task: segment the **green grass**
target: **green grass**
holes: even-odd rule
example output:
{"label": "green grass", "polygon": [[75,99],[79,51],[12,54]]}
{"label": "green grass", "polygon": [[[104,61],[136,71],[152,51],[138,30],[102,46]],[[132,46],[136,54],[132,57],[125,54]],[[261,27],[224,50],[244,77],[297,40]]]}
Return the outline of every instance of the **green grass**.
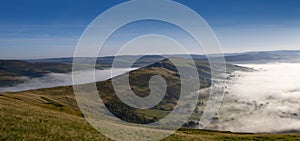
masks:
{"label": "green grass", "polygon": [[59,103],[58,103],[55,101],[45,97],[41,97],[41,99],[45,100],[47,104],[51,104],[55,106],[56,107],[63,107],[63,105]]}
{"label": "green grass", "polygon": [[[109,139],[99,133],[81,117],[77,108],[73,106],[70,101],[67,101],[63,93],[60,95],[51,95],[50,89],[45,90],[31,91],[17,93],[1,94],[0,99],[0,140],[23,140],[27,141],[38,140],[88,140],[98,140],[105,141]],[[258,141],[271,140],[269,141],[278,140],[286,141],[299,140],[300,138],[300,134],[249,134],[214,131],[190,129],[180,129],[174,134],[163,140],[166,141],[182,140],[187,141],[202,141],[200,140],[209,141]],[[58,103],[64,106],[65,110],[60,110],[60,108],[52,104],[46,103],[45,101],[53,103]],[[163,114],[162,111],[156,110],[148,110],[149,114]],[[57,88],[56,92],[66,90],[63,88]],[[68,97],[73,100],[69,94],[64,94]],[[41,93],[41,91],[45,92],[49,93]]]}
{"label": "green grass", "polygon": [[148,117],[155,117],[159,119],[163,118],[164,117],[170,113],[169,111],[158,110],[156,109],[152,109],[142,110],[138,109],[137,108],[136,113],[140,114],[145,115]]}
{"label": "green grass", "polygon": [[108,140],[94,129],[82,118],[78,116],[59,111],[54,109],[42,107],[27,103],[27,102],[22,100],[20,97],[19,100],[8,97],[3,97],[3,95],[0,99],[0,140]]}

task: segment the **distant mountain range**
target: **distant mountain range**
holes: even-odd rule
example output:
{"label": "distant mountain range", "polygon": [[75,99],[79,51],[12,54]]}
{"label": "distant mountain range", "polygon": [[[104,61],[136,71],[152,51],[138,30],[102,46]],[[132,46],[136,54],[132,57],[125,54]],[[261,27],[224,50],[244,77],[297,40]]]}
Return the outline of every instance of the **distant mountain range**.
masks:
{"label": "distant mountain range", "polygon": [[[289,61],[299,61],[300,59],[300,50],[282,50],[278,51],[260,51],[256,52],[234,53],[226,53],[222,55],[220,54],[211,54],[209,55],[211,58],[223,56],[227,62],[233,62],[231,63],[237,62],[246,63],[250,61],[251,62],[255,62],[259,63],[261,60],[261,63],[270,62],[275,62],[280,61],[278,62]],[[124,61],[125,62],[134,58],[138,58],[140,57],[142,58],[138,60],[135,65],[135,67],[148,65],[154,62],[161,60],[165,58],[172,57],[187,58],[188,56],[189,55],[181,54],[173,54],[169,55],[164,55],[164,57],[163,57],[159,55],[129,55],[119,56],[119,59]],[[22,61],[31,62],[55,62],[72,63],[73,61],[73,57],[69,57],[65,58],[60,58],[38,59],[24,60]],[[97,64],[101,67],[110,67],[112,63],[115,58],[115,56],[108,56],[106,57],[98,57],[96,63]],[[190,55],[193,59],[200,60],[207,60],[207,56],[203,55],[192,54]],[[82,57],[82,62],[89,63],[93,63],[89,61],[94,59]]]}
{"label": "distant mountain range", "polygon": [[300,62],[300,50],[284,50],[280,51],[270,51],[252,52],[243,53],[241,54],[237,54],[225,56],[225,60],[228,62],[237,63],[263,63],[282,62]]}
{"label": "distant mountain range", "polygon": [[[56,58],[42,59],[20,60],[0,60],[0,87],[8,86],[12,86],[16,84],[22,83],[29,78],[41,77],[49,73],[67,73],[72,71],[72,63],[74,58],[70,57],[68,58]],[[224,54],[224,57],[227,63],[237,64],[250,63],[259,63],[282,62],[300,62],[300,50],[295,50],[291,51],[287,50],[280,51],[266,51],[258,52],[236,53]],[[169,57],[187,58],[189,56],[182,54],[176,54],[174,55],[167,55],[163,56],[157,55],[145,55],[147,56],[136,55],[118,56],[119,61],[117,67],[127,67],[128,65],[134,58],[140,58],[131,66],[137,68],[144,67]],[[104,69],[111,68],[114,60],[117,57],[113,56],[109,56],[105,57],[91,58],[86,57],[76,58],[81,61],[81,65],[88,65],[92,66],[94,65],[93,61],[97,63],[95,65],[96,69]],[[207,56],[203,55],[198,55],[192,54],[191,57],[195,60],[207,61]],[[214,54],[209,57],[216,58],[221,56],[217,54]]]}

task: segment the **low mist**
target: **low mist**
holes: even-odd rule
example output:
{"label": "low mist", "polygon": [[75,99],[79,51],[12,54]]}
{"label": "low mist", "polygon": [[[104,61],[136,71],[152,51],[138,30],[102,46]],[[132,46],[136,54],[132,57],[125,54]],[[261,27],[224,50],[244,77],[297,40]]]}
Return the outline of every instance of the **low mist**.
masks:
{"label": "low mist", "polygon": [[276,64],[245,65],[242,66],[253,68],[257,70],[253,72],[235,72],[233,77],[228,82],[227,87],[227,91],[224,98],[224,102],[220,110],[218,117],[218,121],[213,122],[210,128],[214,129],[238,132],[244,132],[265,133],[263,132],[273,133],[295,131],[300,131],[300,67],[299,63],[280,63]]}
{"label": "low mist", "polygon": [[[28,90],[44,88],[48,88],[60,86],[66,86],[73,85],[72,80],[72,73],[50,73],[43,77],[30,79],[21,84],[12,87],[8,87],[0,88],[0,92],[15,92]],[[130,71],[131,70],[138,69],[136,68],[130,68],[132,69],[126,68],[114,68],[112,73],[111,74],[111,69],[101,70],[96,70],[95,73],[95,79],[91,79],[90,76],[94,75],[92,70],[83,70],[74,72],[82,78],[77,84],[83,84],[97,81],[101,81],[106,80],[110,78]]]}

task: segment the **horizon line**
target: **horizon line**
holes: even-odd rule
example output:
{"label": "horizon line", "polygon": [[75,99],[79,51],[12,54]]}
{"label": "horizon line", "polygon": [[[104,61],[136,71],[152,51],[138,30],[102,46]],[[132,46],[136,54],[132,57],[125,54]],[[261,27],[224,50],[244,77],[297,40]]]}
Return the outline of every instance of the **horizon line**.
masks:
{"label": "horizon line", "polygon": [[[63,56],[59,57],[15,57],[17,58],[12,57],[6,58],[1,58],[0,56],[0,60],[31,60],[48,59],[57,59],[70,58],[74,58],[74,56]],[[160,54],[162,55],[156,54],[146,54],[148,55],[137,54],[119,55],[117,56],[155,56],[172,55],[197,55],[201,56],[214,55],[223,55],[221,54],[216,54],[218,53],[212,54],[199,54],[195,53],[187,54],[179,54],[175,53],[173,54]],[[294,49],[288,50],[289,49],[285,50],[260,50],[254,51],[236,52],[229,52],[223,53],[224,57],[226,54],[240,54],[260,52],[272,52],[289,51],[300,51],[300,49],[298,50],[292,50]],[[116,57],[112,55],[108,55],[106,56],[99,56],[96,58],[107,57]],[[79,57],[82,58],[94,58],[92,57]]]}

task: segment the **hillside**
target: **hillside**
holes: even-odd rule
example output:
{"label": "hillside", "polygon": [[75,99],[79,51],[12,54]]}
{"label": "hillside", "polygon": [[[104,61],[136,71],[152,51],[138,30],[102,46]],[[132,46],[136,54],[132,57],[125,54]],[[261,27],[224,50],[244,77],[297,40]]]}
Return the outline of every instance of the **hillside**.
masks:
{"label": "hillside", "polygon": [[[11,93],[4,93],[0,94],[0,118],[1,122],[0,127],[0,140],[110,140],[99,133],[84,120],[76,102],[72,86],[60,87],[43,89]],[[149,92],[147,81],[151,76],[159,74],[165,78],[169,84],[166,96],[160,104],[152,109],[140,110],[131,108],[121,103],[114,94],[110,80],[97,83],[97,86],[101,91],[100,95],[110,111],[124,120],[135,123],[145,123],[152,122],[158,119],[162,118],[170,112],[176,103],[176,99],[178,95],[176,92],[180,86],[179,77],[176,73],[176,70],[170,61],[166,59],[143,68],[130,72],[130,82],[134,92],[140,96],[146,96]],[[299,139],[300,135],[291,133],[287,134],[249,134],[214,131],[190,129],[180,129],[174,134],[164,140],[234,140],[294,140]],[[210,76],[208,62],[195,61],[196,65],[201,76],[201,83],[203,88],[208,87]],[[201,114],[201,107],[205,106],[207,95],[202,95],[199,99],[198,110],[191,116],[196,120]],[[228,64],[227,69],[228,73],[238,70],[242,70],[246,71],[249,69]],[[116,109],[123,109],[121,110],[114,110]]]}
{"label": "hillside", "polygon": [[[80,112],[76,108],[73,94],[65,92],[71,91],[71,87],[61,87],[56,89],[47,89],[18,93],[0,94],[0,118],[1,122],[0,127],[0,140],[23,140],[27,141],[36,140],[93,140],[108,141],[109,139],[99,133],[84,120],[80,115]],[[272,140],[291,141],[300,139],[300,134],[289,133],[287,134],[249,134],[215,131],[191,129],[180,129],[174,134],[163,140],[170,141],[178,140],[205,141],[242,141],[265,140],[274,141]]]}
{"label": "hillside", "polygon": [[[116,96],[113,88],[111,79],[97,83],[97,88],[101,91],[100,95],[108,109],[118,117],[128,122],[135,123],[150,123],[158,120],[169,114],[177,104],[180,90],[180,76],[178,75],[177,68],[167,59],[166,59],[148,66],[129,72],[129,78],[132,89],[137,95],[143,97],[149,95],[150,91],[148,86],[148,82],[151,76],[158,75],[162,76],[166,80],[167,86],[166,94],[162,101],[156,106],[150,109],[141,110],[130,107],[126,105]],[[83,128],[87,128],[88,125],[82,119],[82,115],[77,106],[72,87],[70,86],[65,87],[60,87],[27,91],[23,92],[9,93],[2,94],[1,97],[4,101],[1,110],[8,115],[13,115],[17,114],[22,115],[23,120],[28,120],[35,116],[41,114],[46,114],[45,119],[39,121],[43,123],[35,123],[34,126],[52,126],[56,125],[51,117],[54,116],[59,122],[57,123],[63,123],[60,128],[67,128],[63,126],[71,126],[75,123],[70,122],[83,122],[79,127],[69,127],[75,129],[80,128],[78,132]],[[4,123],[3,132],[8,132],[8,134],[32,134],[26,132],[23,128],[28,129],[28,132],[34,132],[33,127],[25,127],[31,125],[22,124],[21,122],[17,122],[9,117],[2,118]],[[210,70],[208,62],[195,61],[199,74],[200,81],[202,89],[210,86]],[[206,93],[200,97],[198,107],[191,119],[192,120],[199,120],[199,116],[201,115],[204,104],[207,99],[208,95]],[[227,64],[228,73],[237,70],[248,70],[245,68]],[[15,114],[13,109],[17,109],[28,110],[28,113],[19,111]],[[189,63],[181,66],[181,68],[190,69]],[[69,120],[74,117],[76,121]],[[36,111],[37,109],[44,111],[42,112]],[[46,116],[49,112],[52,116]],[[12,132],[12,131],[20,129],[20,131]],[[60,118],[59,114],[65,115]],[[15,126],[9,126],[13,124],[18,124]],[[75,136],[74,138],[79,138],[79,136]],[[47,129],[39,129],[43,131]],[[55,129],[54,134],[57,134]],[[60,138],[66,138],[65,136]]]}

